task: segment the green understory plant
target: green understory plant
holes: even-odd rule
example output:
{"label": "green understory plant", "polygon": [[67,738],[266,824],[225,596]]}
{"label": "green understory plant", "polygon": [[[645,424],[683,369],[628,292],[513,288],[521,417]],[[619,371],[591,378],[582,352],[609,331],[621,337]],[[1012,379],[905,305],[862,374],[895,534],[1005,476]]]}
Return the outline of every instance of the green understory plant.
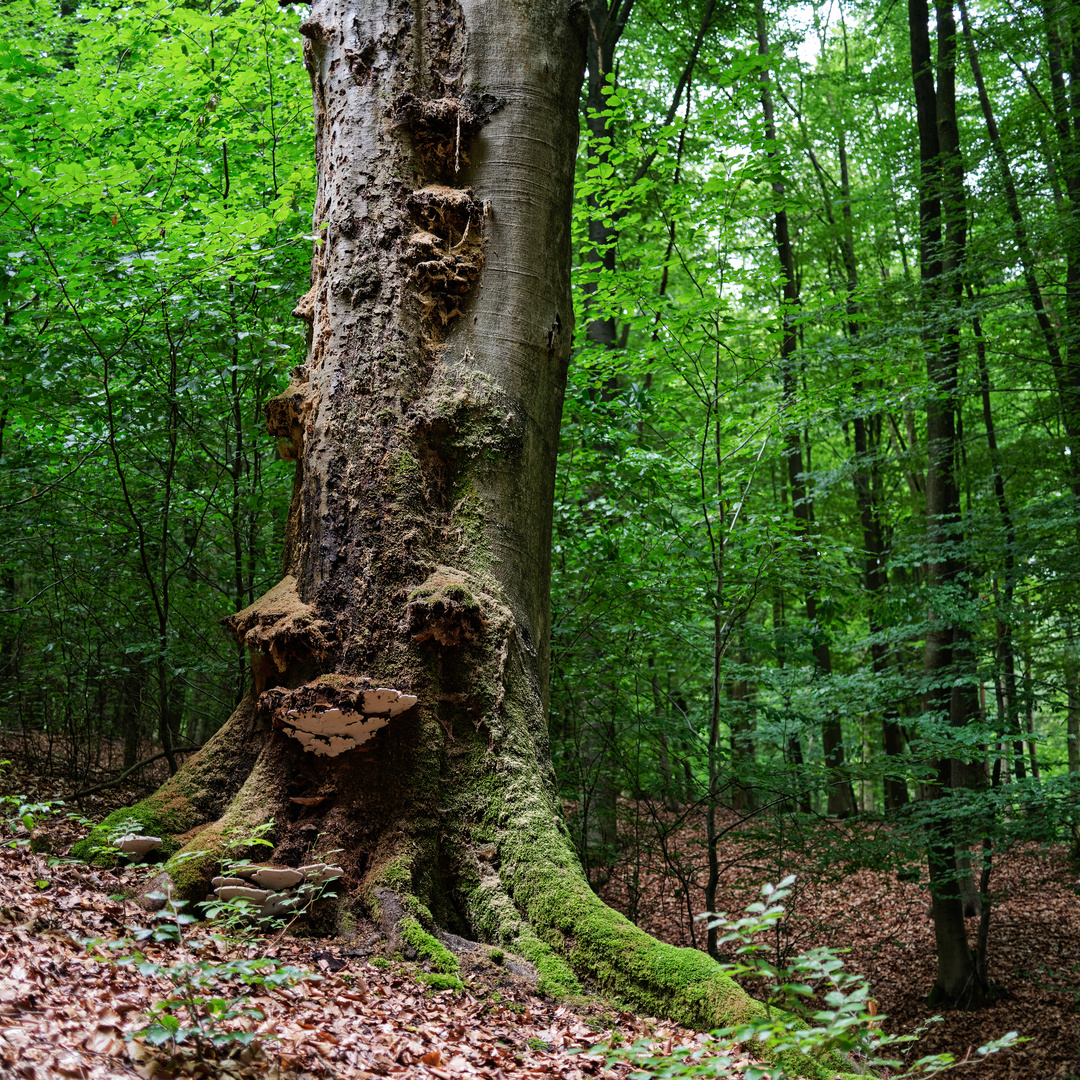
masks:
{"label": "green understory plant", "polygon": [[[231,943],[219,933],[197,938],[185,930],[198,919],[181,911],[185,902],[167,899],[163,894],[151,894],[152,898],[166,900],[164,909],[154,916],[154,925],[132,930],[132,935],[110,942],[90,938],[83,943],[91,957],[102,962],[136,969],[140,974],[169,981],[172,991],[149,1007],[149,1025],[133,1034],[152,1046],[161,1047],[175,1055],[190,1049],[200,1061],[217,1057],[222,1052],[251,1044],[257,1033],[243,1028],[264,1019],[260,1010],[251,1003],[250,992],[276,987],[289,987],[303,980],[319,980],[322,976],[267,958],[210,959],[212,955],[226,956]],[[152,956],[137,946],[147,942],[164,947],[163,954]]]}
{"label": "green understory plant", "polygon": [[[7,846],[12,848],[29,844],[32,850],[39,850],[34,846],[37,839],[36,832],[40,819],[60,814],[64,809],[66,803],[58,799],[38,801],[30,801],[20,794],[11,793],[0,795],[0,816],[7,830],[14,834],[12,839],[4,841]],[[10,766],[11,760],[2,760],[0,764],[0,770]],[[19,826],[25,831],[26,836],[18,835]]]}
{"label": "green understory plant", "polygon": [[[882,1019],[869,995],[869,984],[861,977],[844,971],[842,959],[829,947],[814,948],[781,965],[768,961],[768,939],[785,915],[784,900],[792,894],[795,878],[791,875],[776,885],[763,885],[762,900],[750,905],[740,920],[712,914],[697,916],[718,932],[718,942],[734,959],[721,965],[728,975],[760,982],[763,1011],[745,1023],[715,1031],[706,1039],[661,1054],[648,1040],[621,1047],[613,1041],[593,1047],[588,1053],[602,1055],[609,1063],[621,1061],[631,1064],[633,1080],[726,1076],[737,1066],[746,1080],[779,1080],[786,1077],[816,1075],[813,1070],[821,1063],[821,1076],[839,1076],[834,1064],[843,1057],[851,1063],[851,1074],[886,1068],[902,1070],[902,1062],[882,1055],[888,1048],[917,1041],[918,1035],[891,1035],[879,1030]],[[920,1057],[895,1078],[932,1076],[960,1064],[951,1053]],[[1013,1031],[979,1048],[975,1053],[981,1058],[1024,1040]],[[767,1060],[754,1066],[745,1061],[747,1054]]]}

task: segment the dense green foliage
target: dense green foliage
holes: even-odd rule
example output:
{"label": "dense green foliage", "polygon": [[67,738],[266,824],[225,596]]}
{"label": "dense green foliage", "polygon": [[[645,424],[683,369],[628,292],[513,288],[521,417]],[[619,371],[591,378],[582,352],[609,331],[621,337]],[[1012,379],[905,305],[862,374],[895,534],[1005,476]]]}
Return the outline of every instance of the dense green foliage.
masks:
{"label": "dense green foliage", "polygon": [[269,2],[200,7],[155,3],[70,9],[27,3],[6,4],[2,110],[3,375],[0,384],[0,448],[4,469],[1,638],[3,726],[71,737],[71,764],[82,773],[98,764],[102,740],[121,739],[130,766],[166,724],[180,743],[198,742],[223,721],[242,692],[247,663],[216,626],[219,618],[251,602],[274,579],[291,473],[262,432],[262,402],[278,390],[285,370],[303,360],[303,335],[289,314],[307,276],[313,172],[309,94],[293,16]]}
{"label": "dense green foliage", "polygon": [[[1077,364],[1069,281],[1078,262],[1069,71],[1080,72],[1080,21],[1070,9],[979,6],[958,52],[958,114],[969,223],[960,314],[930,304],[919,274],[919,170],[906,16],[897,6],[835,8],[800,27],[788,12],[639,2],[617,40],[615,68],[598,73],[603,108],[583,109],[577,212],[578,344],[567,393],[556,500],[552,728],[556,767],[586,865],[598,881],[618,854],[621,830],[666,829],[647,800],[705,810],[709,841],[724,808],[792,830],[849,784],[855,810],[919,826],[944,800],[925,801],[941,761],[966,761],[981,779],[945,793],[959,844],[990,851],[1021,836],[1049,837],[1074,821],[1080,715],[1080,591],[1077,587],[1080,446],[1071,445],[1068,389],[1032,307],[1031,279],[1040,287],[1059,354]],[[0,451],[6,481],[0,507],[0,718],[4,731],[61,737],[67,767],[81,778],[97,776],[115,744],[127,766],[161,747],[197,745],[224,720],[245,688],[246,662],[216,625],[275,581],[291,471],[262,432],[262,406],[303,358],[303,331],[290,313],[307,280],[313,176],[310,95],[297,38],[303,9],[261,0],[209,4],[43,5],[15,0],[0,53],[0,235],[3,244]],[[955,421],[960,512],[945,543],[927,525],[927,411],[943,402]],[[958,339],[960,371],[954,392],[928,379],[926,350]],[[960,635],[948,666],[926,665],[927,631],[944,621]],[[1001,137],[991,138],[969,61],[975,48]],[[945,545],[962,569],[944,584],[928,572]],[[946,719],[942,692],[976,702],[961,725]],[[778,259],[778,211],[786,214],[794,281]],[[620,795],[646,798],[620,819]],[[907,829],[892,858],[915,850]]]}
{"label": "dense green foliage", "polygon": [[[798,27],[784,11],[763,14],[768,46],[752,39],[753,16],[711,31],[677,111],[682,54],[658,68],[656,42],[682,17],[693,32],[697,10],[662,19],[639,7],[621,39],[617,76],[607,76],[606,111],[584,126],[578,206],[580,350],[570,376],[557,495],[553,725],[558,765],[574,807],[580,848],[595,879],[602,880],[623,835],[662,841],[673,820],[619,796],[663,798],[671,811],[733,809],[761,825],[794,808],[824,813],[829,786],[851,779],[859,810],[913,825],[882,858],[914,858],[919,826],[945,812],[960,845],[1066,835],[1074,822],[1080,689],[1077,682],[1077,461],[1064,418],[1068,402],[1024,288],[1024,255],[961,41],[957,77],[969,223],[954,414],[962,517],[944,547],[928,528],[926,406],[944,393],[927,379],[926,348],[951,334],[947,313],[925,303],[919,279],[919,171],[905,10],[896,7],[831,9],[831,22]],[[1042,10],[1002,12],[992,5],[976,10],[972,35],[1017,185],[1031,256],[1062,353],[1076,358],[1067,287],[1074,209],[1061,179],[1072,146],[1055,146],[1052,71]],[[924,664],[928,628],[945,620],[968,642],[942,670]],[[929,803],[939,765],[967,761],[976,782]],[[785,298],[774,218],[786,210],[796,282]],[[822,742],[828,724],[841,724],[846,768],[830,770]],[[1080,44],[1062,11],[1046,16],[1064,39],[1065,71]],[[944,549],[963,566],[943,587],[927,574]],[[942,691],[975,703],[960,726],[942,708]],[[765,78],[777,115],[771,132],[761,106]],[[695,873],[698,888],[708,878],[707,851]],[[592,331],[604,319],[617,327],[605,337]]]}

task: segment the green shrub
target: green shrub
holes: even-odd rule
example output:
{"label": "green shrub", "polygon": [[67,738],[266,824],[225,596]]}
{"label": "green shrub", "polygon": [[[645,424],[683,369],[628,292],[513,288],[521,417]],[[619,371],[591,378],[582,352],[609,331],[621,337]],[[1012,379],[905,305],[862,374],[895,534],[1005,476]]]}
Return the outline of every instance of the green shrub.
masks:
{"label": "green shrub", "polygon": [[[900,1062],[881,1056],[888,1047],[916,1041],[917,1035],[891,1036],[878,1029],[882,1018],[870,1010],[869,984],[861,977],[845,972],[841,958],[828,947],[815,948],[778,967],[765,959],[768,946],[761,941],[785,916],[782,901],[790,895],[795,878],[791,875],[776,886],[766,884],[762,889],[763,900],[750,905],[744,918],[736,920],[710,914],[697,917],[719,931],[718,944],[728,944],[737,960],[721,965],[728,975],[761,982],[763,1007],[759,1014],[743,1024],[713,1031],[710,1039],[660,1055],[648,1040],[621,1047],[614,1038],[587,1051],[604,1057],[608,1063],[629,1062],[639,1074],[672,1080],[694,1077],[727,1076],[735,1067],[731,1044],[741,1044],[750,1053],[769,1062],[761,1067],[740,1065],[745,1080],[780,1080],[785,1077],[833,1077],[855,1074],[852,1054],[862,1062],[858,1070],[902,1067]],[[950,1054],[919,1058],[903,1076],[930,1076],[959,1064]],[[982,1057],[1020,1041],[1014,1031],[978,1049]],[[852,1072],[843,1073],[845,1059]]]}

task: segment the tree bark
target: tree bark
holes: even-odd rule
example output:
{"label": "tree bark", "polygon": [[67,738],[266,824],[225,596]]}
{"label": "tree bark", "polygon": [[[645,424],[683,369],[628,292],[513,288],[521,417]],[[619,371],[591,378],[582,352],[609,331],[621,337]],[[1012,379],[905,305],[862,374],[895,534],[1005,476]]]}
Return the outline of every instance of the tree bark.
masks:
{"label": "tree bark", "polygon": [[[203,892],[227,837],[271,821],[272,862],[292,866],[339,848],[344,904],[362,907],[394,936],[401,915],[508,948],[536,964],[541,992],[576,992],[580,976],[649,1012],[707,1028],[763,1012],[702,953],[660,944],[597,900],[584,877],[555,797],[547,734],[550,535],[557,436],[571,336],[569,217],[586,20],[559,0],[369,0],[317,0],[301,33],[314,93],[318,174],[312,286],[296,310],[311,326],[307,363],[267,409],[268,425],[297,463],[281,584],[224,622],[252,650],[255,690],[205,748],[135,812],[170,836],[203,826],[186,848],[211,854],[165,864],[175,892],[190,898]],[[347,718],[375,715],[382,725],[364,744],[307,751],[290,730],[335,711]],[[380,688],[404,694],[397,715],[371,713]]]}
{"label": "tree bark", "polygon": [[[963,668],[969,649],[968,636],[957,615],[954,591],[962,587],[960,552],[963,539],[956,468],[957,448],[956,416],[959,363],[959,306],[962,295],[962,269],[966,239],[963,175],[955,108],[955,22],[949,0],[936,4],[938,39],[937,61],[938,85],[935,89],[928,29],[929,12],[925,0],[908,0],[909,22],[920,153],[920,220],[924,339],[928,374],[926,507],[929,547],[927,575],[932,607],[927,628],[924,665],[928,687],[924,709],[953,726],[963,725],[971,714],[971,694],[954,668]],[[937,781],[929,788],[936,805],[928,831],[928,862],[938,970],[930,1000],[947,1005],[971,1006],[982,1001],[982,989],[967,940],[953,825],[947,797],[951,788],[965,785],[965,763],[947,756],[937,760]]]}

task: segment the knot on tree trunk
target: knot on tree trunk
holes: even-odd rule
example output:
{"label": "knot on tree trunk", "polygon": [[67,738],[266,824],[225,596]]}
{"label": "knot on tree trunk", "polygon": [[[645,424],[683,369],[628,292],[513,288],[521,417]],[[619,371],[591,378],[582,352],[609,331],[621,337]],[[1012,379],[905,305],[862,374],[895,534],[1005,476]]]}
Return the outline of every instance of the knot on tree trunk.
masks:
{"label": "knot on tree trunk", "polygon": [[481,603],[469,586],[468,575],[441,566],[409,595],[406,619],[409,631],[418,643],[432,640],[444,647],[453,647],[476,642],[481,638],[487,625]]}

